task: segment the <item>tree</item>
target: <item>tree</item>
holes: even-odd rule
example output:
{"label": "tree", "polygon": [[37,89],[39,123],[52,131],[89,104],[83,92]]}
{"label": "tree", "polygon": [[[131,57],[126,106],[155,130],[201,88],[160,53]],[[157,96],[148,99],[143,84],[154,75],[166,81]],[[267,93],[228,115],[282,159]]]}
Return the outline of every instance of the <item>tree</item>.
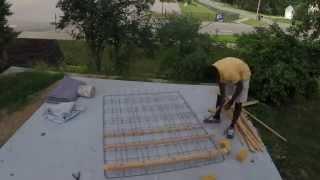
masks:
{"label": "tree", "polygon": [[278,104],[285,103],[297,97],[311,97],[318,92],[318,79],[320,75],[320,63],[319,59],[320,53],[320,46],[319,42],[306,40],[301,40],[290,34],[284,33],[277,25],[273,25],[268,29],[263,29],[259,30],[255,33],[241,35],[238,40],[238,46],[242,56],[247,61],[253,72],[251,87],[251,93],[257,98],[262,101]]}
{"label": "tree", "polygon": [[178,80],[199,81],[205,79],[209,65],[210,55],[211,41],[209,35],[205,34],[199,34],[200,26],[200,22],[193,18],[189,16],[178,16],[176,17],[172,17],[170,18],[162,24],[158,31],[158,36],[161,46],[161,48],[166,50],[164,54],[163,60],[161,66],[161,72],[170,78]]}
{"label": "tree", "polygon": [[11,5],[6,2],[6,0],[0,0],[0,70],[6,67],[8,62],[8,57],[6,51],[6,49],[9,43],[13,41],[13,39],[15,39],[18,34],[16,31],[15,33],[13,29],[9,27],[7,19],[7,17],[11,15],[10,8]]}
{"label": "tree", "polygon": [[299,13],[294,17],[293,28],[291,29],[294,34],[297,35],[302,35],[306,38],[314,39],[318,39],[320,36],[320,0],[308,0],[301,6],[304,8],[299,9]]}
{"label": "tree", "polygon": [[68,27],[72,28],[72,35],[77,39],[84,39],[86,42],[91,52],[95,66],[97,71],[101,71],[102,58],[104,50],[108,47],[112,50],[111,58],[117,65],[121,64],[119,55],[122,45],[126,45],[129,41],[134,42],[141,37],[139,32],[142,28],[143,32],[147,29],[143,28],[148,24],[148,19],[145,12],[149,7],[149,0],[84,0],[59,0],[57,5],[64,13],[57,25],[60,30]]}

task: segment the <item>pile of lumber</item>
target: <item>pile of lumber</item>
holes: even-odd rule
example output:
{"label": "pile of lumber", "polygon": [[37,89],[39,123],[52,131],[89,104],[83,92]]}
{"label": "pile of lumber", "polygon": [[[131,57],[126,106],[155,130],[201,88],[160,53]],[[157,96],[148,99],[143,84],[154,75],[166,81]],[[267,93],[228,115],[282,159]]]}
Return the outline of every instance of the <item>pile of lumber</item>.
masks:
{"label": "pile of lumber", "polygon": [[264,145],[261,139],[252,123],[249,119],[247,115],[244,113],[242,113],[239,120],[237,122],[236,127],[236,131],[238,134],[240,138],[240,140],[245,142],[249,150],[253,152],[263,152],[264,148]]}
{"label": "pile of lumber", "polygon": [[[255,128],[247,115],[243,112],[242,112],[238,120],[235,129],[236,127],[236,132],[240,139],[241,143],[245,143],[250,151],[253,152],[263,152],[265,146],[264,145],[260,137],[257,132],[256,128]],[[233,115],[233,110],[231,109],[227,110],[225,110],[225,112],[229,119],[232,119]]]}
{"label": "pile of lumber", "polygon": [[[269,131],[282,140],[282,141],[287,142],[287,139],[282,136],[276,131],[259,119],[245,109],[244,110],[244,106],[249,106],[258,103],[258,101],[254,101],[243,104],[243,107],[242,112],[236,125],[236,132],[240,138],[241,143],[246,143],[247,146],[250,151],[255,152],[263,152],[265,148],[263,147],[265,147],[256,129],[253,125],[251,121],[251,119],[256,121],[257,122]],[[226,110],[226,114],[228,115],[231,120],[233,115],[231,108],[230,110]],[[212,113],[212,109],[208,111]]]}

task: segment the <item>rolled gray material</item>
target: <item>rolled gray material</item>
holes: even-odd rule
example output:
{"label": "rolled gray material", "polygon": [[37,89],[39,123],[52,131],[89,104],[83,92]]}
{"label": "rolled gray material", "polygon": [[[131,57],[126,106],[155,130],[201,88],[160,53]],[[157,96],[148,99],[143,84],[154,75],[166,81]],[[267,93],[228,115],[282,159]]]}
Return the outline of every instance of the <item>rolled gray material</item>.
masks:
{"label": "rolled gray material", "polygon": [[84,85],[85,83],[81,81],[73,79],[67,76],[64,77],[64,78],[54,90],[48,95],[47,102],[50,103],[54,103],[67,102],[76,101],[78,97],[78,89],[80,85]]}
{"label": "rolled gray material", "polygon": [[78,89],[78,95],[82,97],[85,97],[90,98],[94,97],[95,93],[95,87],[90,85],[80,85]]}

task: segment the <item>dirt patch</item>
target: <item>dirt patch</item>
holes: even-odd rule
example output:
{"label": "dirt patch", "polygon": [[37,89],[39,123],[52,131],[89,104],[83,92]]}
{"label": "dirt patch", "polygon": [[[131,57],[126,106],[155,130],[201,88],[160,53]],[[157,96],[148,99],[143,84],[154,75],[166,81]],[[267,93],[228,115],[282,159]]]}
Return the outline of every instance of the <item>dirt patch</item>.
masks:
{"label": "dirt patch", "polygon": [[0,148],[17,130],[17,129],[21,127],[43,103],[44,102],[46,98],[48,93],[55,87],[56,87],[59,81],[38,93],[34,96],[31,99],[24,107],[12,113],[8,113],[5,109],[0,112]]}

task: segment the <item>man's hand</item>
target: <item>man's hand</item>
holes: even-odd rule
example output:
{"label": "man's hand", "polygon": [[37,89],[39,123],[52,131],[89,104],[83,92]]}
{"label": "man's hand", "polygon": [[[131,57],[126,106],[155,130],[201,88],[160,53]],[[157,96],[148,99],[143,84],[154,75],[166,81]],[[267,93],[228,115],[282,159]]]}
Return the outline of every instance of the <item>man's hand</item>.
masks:
{"label": "man's hand", "polygon": [[229,100],[228,103],[223,107],[227,110],[228,110],[232,107],[233,103],[233,101]]}

